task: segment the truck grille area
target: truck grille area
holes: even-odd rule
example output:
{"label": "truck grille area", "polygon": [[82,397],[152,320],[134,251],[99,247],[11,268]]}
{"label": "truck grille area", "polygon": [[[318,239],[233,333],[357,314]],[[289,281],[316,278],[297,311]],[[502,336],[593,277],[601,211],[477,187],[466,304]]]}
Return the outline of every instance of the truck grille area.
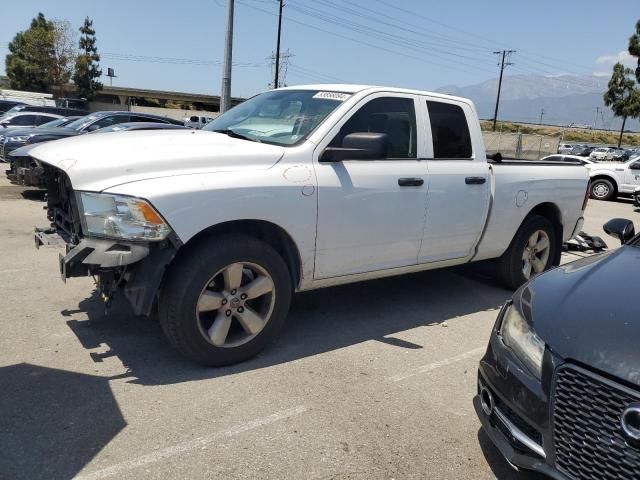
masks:
{"label": "truck grille area", "polygon": [[52,226],[63,239],[66,243],[74,245],[78,244],[82,235],[80,221],[75,196],[68,176],[62,171],[46,165],[44,174],[44,178],[47,191],[47,217],[52,222]]}
{"label": "truck grille area", "polygon": [[621,415],[628,405],[640,399],[640,393],[625,387],[586,370],[572,366],[563,366],[556,371],[554,391],[553,419],[554,425],[554,439],[556,462],[558,468],[575,479],[636,480],[640,479],[640,450],[629,445],[623,435],[620,422]]}

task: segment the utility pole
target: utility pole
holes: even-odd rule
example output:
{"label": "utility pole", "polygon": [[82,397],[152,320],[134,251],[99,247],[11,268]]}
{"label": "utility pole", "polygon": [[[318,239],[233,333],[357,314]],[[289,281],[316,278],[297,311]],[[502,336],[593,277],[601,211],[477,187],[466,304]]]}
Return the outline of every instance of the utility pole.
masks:
{"label": "utility pole", "polygon": [[220,104],[220,113],[223,113],[230,108],[231,86],[232,59],[233,27],[234,5],[234,0],[228,0],[227,15],[227,20],[225,36],[225,45],[223,71]]}
{"label": "utility pole", "polygon": [[515,53],[515,50],[503,50],[492,52],[495,54],[501,56],[501,61],[499,62],[500,70],[499,82],[493,121],[493,126],[492,130],[495,131],[496,129],[497,116],[498,112],[500,97],[503,74],[505,66],[513,65],[514,64],[508,61],[511,55],[511,54]]}
{"label": "utility pole", "polygon": [[596,107],[595,110],[594,122],[593,127],[594,130],[597,129],[598,114],[600,111],[600,107]]}
{"label": "utility pole", "polygon": [[540,115],[540,119],[539,124],[542,125],[542,121],[544,113],[544,108],[541,108]]}
{"label": "utility pole", "polygon": [[282,21],[282,17],[284,4],[283,0],[279,0],[279,12],[278,21],[277,40],[275,58],[275,64],[274,87],[276,90],[279,86],[279,77],[280,55],[281,33]]}

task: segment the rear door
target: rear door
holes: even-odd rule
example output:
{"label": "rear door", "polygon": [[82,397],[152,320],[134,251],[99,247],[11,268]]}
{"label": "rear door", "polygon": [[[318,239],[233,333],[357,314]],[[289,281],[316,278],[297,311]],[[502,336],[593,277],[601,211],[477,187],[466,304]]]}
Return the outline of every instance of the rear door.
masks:
{"label": "rear door", "polygon": [[[426,196],[426,163],[420,159],[422,155],[424,126],[423,119],[416,116],[416,96],[392,93],[377,93],[364,98],[345,119],[338,123],[316,150],[315,167],[318,185],[318,212],[315,269],[314,279],[321,279],[406,266],[416,264],[423,232]],[[338,163],[319,163],[318,158],[326,146],[339,147],[347,133],[374,132],[387,134],[389,141],[388,153],[380,158],[364,160],[344,160]]]}
{"label": "rear door", "polygon": [[[422,97],[421,110],[426,119],[428,137],[427,142],[428,194],[426,219],[419,257],[419,262],[424,263],[466,257],[470,255],[482,232],[488,213],[490,193],[489,166],[485,158],[476,158],[476,154],[484,157],[484,151],[474,152],[472,137],[479,143],[483,140],[472,108],[465,103],[437,98]],[[471,132],[470,125],[476,130]]]}

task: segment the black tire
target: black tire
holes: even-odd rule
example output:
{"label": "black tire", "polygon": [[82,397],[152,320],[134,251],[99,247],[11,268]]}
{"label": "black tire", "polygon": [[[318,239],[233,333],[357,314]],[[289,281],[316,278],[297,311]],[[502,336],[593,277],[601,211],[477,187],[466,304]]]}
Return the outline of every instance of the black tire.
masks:
{"label": "black tire", "polygon": [[610,180],[604,179],[597,179],[592,182],[590,188],[590,196],[592,199],[601,200],[605,201],[610,200],[615,196],[615,188],[613,184]]}
{"label": "black tire", "polygon": [[[286,318],[290,305],[292,293],[292,283],[286,264],[282,258],[270,245],[251,237],[240,235],[230,235],[201,241],[179,256],[168,272],[159,297],[159,319],[163,330],[172,345],[188,359],[205,366],[221,366],[237,363],[254,356],[276,337]],[[200,318],[197,307],[201,292],[215,273],[234,263],[248,262],[258,265],[268,273],[273,281],[275,296],[273,308],[264,328],[246,343],[231,347],[217,347],[208,341],[202,331]]]}
{"label": "black tire", "polygon": [[550,249],[548,259],[543,270],[549,269],[553,264],[556,257],[558,247],[555,230],[551,222],[542,216],[536,215],[529,215],[523,222],[518,230],[506,252],[498,259],[498,277],[501,283],[508,288],[512,289],[516,289],[530,279],[525,276],[523,269],[523,255],[529,239],[535,232],[541,230],[545,232],[549,239]]}

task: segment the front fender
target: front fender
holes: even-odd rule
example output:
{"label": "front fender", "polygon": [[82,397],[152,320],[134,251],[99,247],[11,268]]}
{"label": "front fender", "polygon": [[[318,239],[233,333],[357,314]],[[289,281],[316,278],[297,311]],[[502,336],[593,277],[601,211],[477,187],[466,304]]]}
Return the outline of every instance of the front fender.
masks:
{"label": "front fender", "polygon": [[105,192],[139,197],[148,200],[166,220],[182,243],[186,243],[201,232],[220,224],[242,220],[257,220],[272,223],[283,229],[292,239],[299,251],[303,278],[311,278],[314,258],[317,211],[317,189],[315,185],[315,174],[312,168],[306,165],[278,165],[268,170],[225,172],[190,175],[183,175],[132,182],[107,189]]}

